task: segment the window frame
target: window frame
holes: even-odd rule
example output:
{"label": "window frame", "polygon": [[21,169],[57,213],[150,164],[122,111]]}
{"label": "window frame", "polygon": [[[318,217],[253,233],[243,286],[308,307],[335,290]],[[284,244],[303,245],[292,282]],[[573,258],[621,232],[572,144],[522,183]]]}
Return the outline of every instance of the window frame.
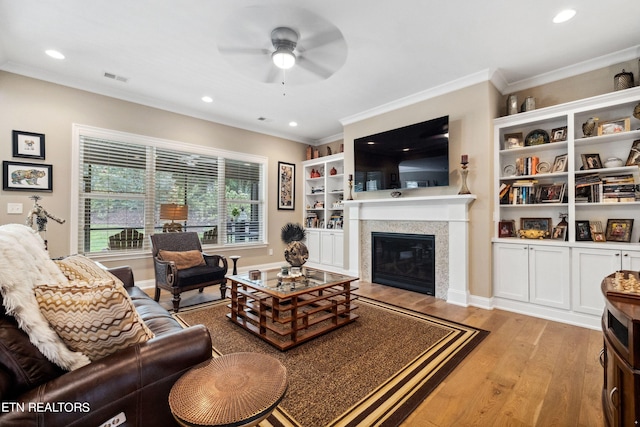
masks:
{"label": "window frame", "polygon": [[[219,197],[219,205],[221,209],[218,222],[219,239],[217,244],[203,244],[203,248],[214,248],[218,251],[228,249],[233,249],[253,247],[264,247],[268,245],[267,223],[268,203],[268,158],[263,156],[226,150],[218,148],[130,133],[79,124],[72,124],[71,200],[70,228],[71,232],[70,241],[71,253],[78,253],[81,222],[79,209],[81,200],[80,185],[80,144],[81,136],[96,138],[163,149],[180,151],[186,154],[196,154],[210,156],[215,156],[228,160],[260,164],[260,183],[258,191],[258,200],[242,200],[246,203],[254,203],[262,208],[261,216],[263,222],[260,232],[258,241],[250,242],[229,242],[222,238],[226,232],[224,228],[226,220],[222,218],[226,211],[227,204],[236,200],[226,200],[224,189],[225,181],[224,168],[218,178],[223,190]],[[125,258],[143,258],[151,255],[151,251],[146,244],[143,249],[94,252],[85,253],[92,258],[112,259]],[[145,211],[145,234],[148,235],[147,229],[153,230],[154,222],[153,213]],[[145,196],[145,204],[155,204],[155,189]],[[145,169],[148,180],[150,171]]]}

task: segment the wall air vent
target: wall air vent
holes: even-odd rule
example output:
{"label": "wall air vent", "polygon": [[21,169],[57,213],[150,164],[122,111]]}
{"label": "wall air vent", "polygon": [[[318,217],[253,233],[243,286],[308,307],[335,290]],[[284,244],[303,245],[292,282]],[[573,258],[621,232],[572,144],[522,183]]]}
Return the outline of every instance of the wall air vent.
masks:
{"label": "wall air vent", "polygon": [[126,83],[128,80],[128,78],[111,73],[105,72],[104,75],[104,77],[118,81]]}

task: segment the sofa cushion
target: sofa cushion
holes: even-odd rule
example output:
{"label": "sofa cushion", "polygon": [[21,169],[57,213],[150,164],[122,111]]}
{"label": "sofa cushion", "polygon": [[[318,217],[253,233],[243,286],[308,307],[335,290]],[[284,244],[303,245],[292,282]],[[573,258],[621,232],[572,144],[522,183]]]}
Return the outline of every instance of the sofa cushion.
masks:
{"label": "sofa cushion", "polygon": [[118,278],[85,256],[78,254],[59,259],[54,260],[54,262],[60,269],[65,276],[70,281],[85,281],[89,283],[93,283],[97,281],[103,283],[110,281],[122,284]]}
{"label": "sofa cushion", "polygon": [[14,318],[5,314],[0,306],[0,400],[4,401],[14,399],[20,394],[61,375],[66,372],[48,360],[29,340],[29,336],[19,328]]}
{"label": "sofa cushion", "polygon": [[55,285],[42,285],[35,288],[36,297],[42,313],[70,349],[84,353],[93,361],[138,343],[141,343],[153,338],[153,334],[140,318],[123,286],[112,282],[102,283],[94,280],[94,283],[76,282],[65,286]]}
{"label": "sofa cushion", "polygon": [[56,265],[50,258],[44,246],[44,241],[33,229],[21,224],[7,224],[0,226],[0,251],[3,261],[3,266],[0,270],[0,291],[7,314],[14,317],[19,328],[29,335],[30,340],[46,358],[60,367],[67,370],[74,370],[91,362],[83,353],[70,351],[49,324],[40,311],[34,294],[33,286],[44,283],[56,283],[65,284],[69,282]]}
{"label": "sofa cushion", "polygon": [[159,256],[162,260],[167,261],[172,261],[176,264],[176,268],[179,270],[187,269],[196,266],[205,265],[204,257],[201,252],[197,250],[181,251],[175,251],[159,250]]}

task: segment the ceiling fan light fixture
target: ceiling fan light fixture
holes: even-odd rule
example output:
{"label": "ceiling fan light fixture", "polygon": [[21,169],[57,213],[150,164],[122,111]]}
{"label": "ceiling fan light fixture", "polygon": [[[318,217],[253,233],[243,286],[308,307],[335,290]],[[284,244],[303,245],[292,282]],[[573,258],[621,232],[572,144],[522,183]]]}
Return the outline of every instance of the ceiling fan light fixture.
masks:
{"label": "ceiling fan light fixture", "polygon": [[279,47],[272,55],[272,59],[274,64],[278,67],[282,69],[289,69],[295,65],[296,58],[293,52],[284,47]]}

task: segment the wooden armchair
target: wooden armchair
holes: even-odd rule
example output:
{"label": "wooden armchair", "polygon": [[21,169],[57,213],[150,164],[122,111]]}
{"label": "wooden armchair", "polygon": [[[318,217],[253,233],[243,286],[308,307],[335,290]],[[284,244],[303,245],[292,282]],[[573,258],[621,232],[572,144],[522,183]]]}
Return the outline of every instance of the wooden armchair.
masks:
{"label": "wooden armchair", "polygon": [[111,236],[109,236],[109,249],[114,250],[126,249],[135,248],[143,248],[143,242],[144,234],[139,232],[132,228],[124,228],[121,232]]}
{"label": "wooden armchair", "polygon": [[161,288],[170,292],[173,296],[172,300],[175,312],[178,312],[181,298],[181,292],[196,289],[202,292],[205,287],[217,284],[220,285],[221,298],[224,299],[226,294],[226,275],[228,268],[227,260],[224,256],[204,254],[197,232],[185,232],[183,233],[161,233],[150,236],[156,281],[155,300],[159,301]]}

